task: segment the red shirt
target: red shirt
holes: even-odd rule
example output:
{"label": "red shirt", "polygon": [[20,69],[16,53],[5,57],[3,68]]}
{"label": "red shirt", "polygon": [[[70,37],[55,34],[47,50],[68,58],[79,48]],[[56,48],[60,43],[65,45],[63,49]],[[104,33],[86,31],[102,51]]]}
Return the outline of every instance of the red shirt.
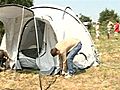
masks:
{"label": "red shirt", "polygon": [[114,32],[119,32],[120,31],[119,28],[119,23],[116,23],[115,25]]}

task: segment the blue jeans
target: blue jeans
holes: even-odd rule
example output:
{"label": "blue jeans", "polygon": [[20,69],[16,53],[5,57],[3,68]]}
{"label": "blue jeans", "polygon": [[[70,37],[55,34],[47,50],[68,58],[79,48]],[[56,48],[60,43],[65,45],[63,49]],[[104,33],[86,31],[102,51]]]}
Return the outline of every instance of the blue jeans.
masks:
{"label": "blue jeans", "polygon": [[69,53],[67,56],[67,61],[68,73],[70,74],[74,74],[75,72],[75,70],[73,68],[73,60],[75,56],[76,55],[77,55],[79,51],[80,51],[82,46],[81,42],[79,42]]}

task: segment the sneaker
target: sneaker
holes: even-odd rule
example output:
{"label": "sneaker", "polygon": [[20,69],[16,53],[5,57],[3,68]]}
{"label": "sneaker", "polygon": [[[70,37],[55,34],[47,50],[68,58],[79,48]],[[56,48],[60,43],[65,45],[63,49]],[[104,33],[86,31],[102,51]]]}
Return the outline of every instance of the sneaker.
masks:
{"label": "sneaker", "polygon": [[61,74],[63,75],[61,76],[67,76],[65,75],[69,74],[64,71],[63,70]]}
{"label": "sneaker", "polygon": [[66,74],[65,70],[64,72],[63,70],[61,74],[64,76]]}
{"label": "sneaker", "polygon": [[68,78],[72,77],[72,74],[66,74],[64,78]]}

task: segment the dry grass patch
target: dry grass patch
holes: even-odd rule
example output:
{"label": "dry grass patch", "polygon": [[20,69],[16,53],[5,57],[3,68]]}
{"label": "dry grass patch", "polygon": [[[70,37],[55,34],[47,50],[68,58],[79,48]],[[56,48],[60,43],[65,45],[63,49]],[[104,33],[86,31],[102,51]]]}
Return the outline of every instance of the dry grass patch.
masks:
{"label": "dry grass patch", "polygon": [[[101,64],[99,67],[92,67],[88,69],[85,71],[81,71],[77,74],[71,78],[67,79],[65,79],[61,76],[58,77],[54,76],[43,76],[41,77],[42,85],[43,90],[120,90],[120,38],[117,40],[113,38],[108,40],[104,37],[102,36],[100,40],[95,42],[96,47],[97,47],[100,54]],[[39,77],[38,73],[30,72],[31,73],[23,72],[6,71],[4,72],[0,72],[0,90],[40,90]]]}

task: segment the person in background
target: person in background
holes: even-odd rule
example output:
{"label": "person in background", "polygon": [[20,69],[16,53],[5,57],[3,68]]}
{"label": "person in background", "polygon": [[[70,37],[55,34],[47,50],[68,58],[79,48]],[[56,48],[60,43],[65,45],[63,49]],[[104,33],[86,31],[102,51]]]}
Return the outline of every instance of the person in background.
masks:
{"label": "person in background", "polygon": [[111,21],[108,20],[107,29],[107,36],[108,40],[110,37],[111,31],[114,25]]}
{"label": "person in background", "polygon": [[119,21],[117,20],[114,26],[114,36],[118,36],[119,31],[120,33],[119,27],[120,29]]}
{"label": "person in background", "polygon": [[60,65],[62,72],[61,74],[66,76],[65,77],[65,78],[69,78],[70,77],[75,73],[75,69],[73,67],[73,60],[76,54],[77,56],[78,53],[81,49],[82,45],[80,40],[74,38],[70,38],[68,39],[62,40],[62,41],[57,43],[55,46],[55,48],[51,49],[51,51],[50,52],[53,57],[56,57],[54,56],[59,55]]}
{"label": "person in background", "polygon": [[96,37],[97,41],[100,37],[100,32],[99,27],[100,29],[99,22],[97,22],[95,27],[96,35]]}

